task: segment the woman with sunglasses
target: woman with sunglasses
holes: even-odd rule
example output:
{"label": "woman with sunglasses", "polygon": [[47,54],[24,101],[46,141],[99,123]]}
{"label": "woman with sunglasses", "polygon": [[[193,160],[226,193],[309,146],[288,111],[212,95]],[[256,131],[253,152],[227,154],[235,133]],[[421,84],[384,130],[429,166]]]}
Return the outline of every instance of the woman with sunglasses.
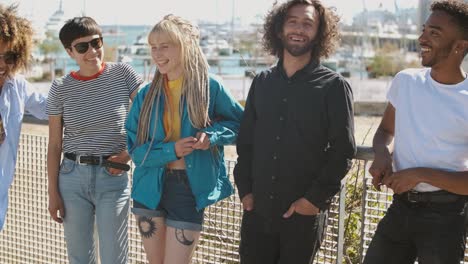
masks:
{"label": "woman with sunglasses", "polygon": [[21,129],[21,124],[26,111],[38,118],[43,119],[47,119],[46,111],[46,100],[45,95],[38,93],[18,72],[27,68],[29,64],[31,55],[33,30],[30,22],[23,18],[17,16],[17,6],[13,5],[7,6],[0,4],[0,231],[4,224],[8,202],[8,190],[13,180]]}
{"label": "woman with sunglasses", "polygon": [[[60,31],[59,37],[68,54],[79,65],[79,70],[68,74],[54,81],[49,92],[47,110],[49,117],[48,175],[49,181],[49,213],[56,222],[63,223],[68,254],[70,263],[96,263],[96,242],[94,238],[95,222],[98,236],[100,264],[114,264],[127,263],[128,257],[127,226],[130,194],[127,175],[129,156],[126,150],[126,136],[124,125],[130,102],[142,82],[141,78],[129,65],[120,63],[105,63],[103,59],[104,53],[102,33],[97,23],[91,17],[77,17],[67,21]],[[63,161],[59,162],[63,151]]]}
{"label": "woman with sunglasses", "polygon": [[126,124],[130,156],[136,166],[133,176],[132,197],[134,201],[132,211],[135,215],[149,263],[189,263],[202,229],[204,208],[232,194],[233,190],[227,174],[223,152],[223,145],[235,143],[243,109],[231,96],[219,81],[208,74],[208,65],[199,45],[199,29],[189,22],[177,16],[168,15],[154,26],[148,37],[152,57],[157,67],[154,80],[139,92],[133,104]]}

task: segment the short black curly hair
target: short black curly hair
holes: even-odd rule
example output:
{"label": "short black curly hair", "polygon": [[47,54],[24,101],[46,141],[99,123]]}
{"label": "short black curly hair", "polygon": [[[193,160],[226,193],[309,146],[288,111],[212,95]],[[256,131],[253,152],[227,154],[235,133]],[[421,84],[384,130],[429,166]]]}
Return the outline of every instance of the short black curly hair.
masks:
{"label": "short black curly hair", "polygon": [[284,23],[288,12],[291,8],[297,5],[312,5],[318,13],[319,17],[319,24],[318,33],[313,44],[315,48],[312,49],[312,58],[320,59],[329,57],[336,49],[340,40],[339,29],[339,21],[340,19],[333,8],[327,8],[318,0],[290,0],[280,5],[274,5],[265,18],[264,31],[262,42],[264,49],[272,55],[282,58],[283,56],[283,45],[279,35],[282,32]]}
{"label": "short black curly hair", "polygon": [[451,16],[454,23],[459,26],[460,30],[463,35],[464,40],[468,40],[468,4],[460,0],[444,0],[442,1],[437,1],[433,3],[430,8],[431,12],[438,11],[442,11],[446,13]]}
{"label": "short black curly hair", "polygon": [[0,41],[4,43],[9,47],[10,51],[14,53],[16,57],[15,62],[11,68],[11,72],[15,74],[18,70],[27,69],[31,61],[31,55],[33,44],[33,29],[31,23],[26,19],[18,16],[17,11],[18,5],[14,4],[7,6],[0,3]]}

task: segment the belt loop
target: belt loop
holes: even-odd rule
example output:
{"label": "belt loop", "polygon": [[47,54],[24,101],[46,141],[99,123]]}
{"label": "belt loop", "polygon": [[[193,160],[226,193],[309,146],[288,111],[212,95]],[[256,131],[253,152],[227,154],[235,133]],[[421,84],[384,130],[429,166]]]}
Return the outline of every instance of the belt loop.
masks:
{"label": "belt loop", "polygon": [[77,153],[75,153],[75,162],[77,165],[81,165],[81,154]]}

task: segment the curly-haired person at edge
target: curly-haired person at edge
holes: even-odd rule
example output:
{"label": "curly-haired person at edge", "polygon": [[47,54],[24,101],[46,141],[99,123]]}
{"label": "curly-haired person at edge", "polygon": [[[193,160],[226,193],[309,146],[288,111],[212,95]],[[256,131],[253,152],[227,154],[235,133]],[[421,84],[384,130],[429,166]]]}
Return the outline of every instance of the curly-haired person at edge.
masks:
{"label": "curly-haired person at edge", "polygon": [[22,122],[25,112],[29,113],[40,119],[47,119],[46,110],[46,96],[35,90],[29,82],[25,80],[24,76],[18,74],[19,71],[27,69],[30,61],[33,42],[32,38],[33,32],[31,23],[27,20],[17,15],[17,5],[8,6],[0,4],[0,231],[3,227],[8,205],[8,190],[13,180],[19,143]]}
{"label": "curly-haired person at edge", "polygon": [[468,51],[468,4],[461,1],[439,1],[433,3],[431,7],[432,12],[423,26],[419,41],[421,49],[421,63],[425,68],[403,70],[396,75],[390,87],[387,97],[389,102],[373,140],[375,159],[369,171],[373,177],[373,183],[378,190],[382,184],[394,191],[393,201],[377,228],[364,260],[364,264],[411,264],[417,259],[419,264],[458,264],[464,259],[466,232],[466,218],[468,187],[468,77],[461,65]]}
{"label": "curly-haired person at edge", "polygon": [[338,43],[338,18],[333,9],[325,7],[318,0],[293,0],[273,7],[265,20],[264,48],[279,59],[277,66],[257,74],[250,89],[237,143],[238,161],[234,173],[244,211],[241,230],[240,255],[242,264],[305,264],[311,262],[320,246],[327,218],[327,211],[333,197],[340,189],[340,182],[350,168],[356,149],[354,137],[352,90],[344,78],[320,64],[321,59],[330,56]]}

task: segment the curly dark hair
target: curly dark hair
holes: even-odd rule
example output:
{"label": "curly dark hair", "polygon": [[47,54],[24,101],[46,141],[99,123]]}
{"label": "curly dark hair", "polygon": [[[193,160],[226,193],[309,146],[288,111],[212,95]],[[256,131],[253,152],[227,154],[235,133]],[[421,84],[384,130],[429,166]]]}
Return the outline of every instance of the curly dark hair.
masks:
{"label": "curly dark hair", "polygon": [[16,56],[15,63],[12,65],[11,72],[14,73],[21,69],[27,69],[31,60],[31,55],[33,43],[32,37],[33,35],[33,30],[30,21],[24,18],[18,16],[17,11],[18,5],[15,4],[8,6],[0,4],[0,41],[6,44]]}
{"label": "curly dark hair", "polygon": [[445,0],[443,1],[437,1],[432,4],[430,9],[432,12],[437,11],[441,11],[445,12],[451,16],[454,23],[459,26],[460,30],[463,35],[464,40],[468,40],[468,4],[460,0]]}
{"label": "curly dark hair", "polygon": [[272,55],[282,58],[283,54],[283,46],[282,41],[278,35],[282,32],[287,13],[293,6],[300,5],[312,5],[318,13],[319,17],[319,26],[317,35],[315,41],[313,41],[312,58],[320,59],[329,57],[335,50],[340,40],[339,30],[339,21],[340,19],[333,8],[327,8],[318,0],[290,0],[280,5],[274,4],[273,8],[268,13],[265,19],[264,32],[262,42],[264,49]]}

